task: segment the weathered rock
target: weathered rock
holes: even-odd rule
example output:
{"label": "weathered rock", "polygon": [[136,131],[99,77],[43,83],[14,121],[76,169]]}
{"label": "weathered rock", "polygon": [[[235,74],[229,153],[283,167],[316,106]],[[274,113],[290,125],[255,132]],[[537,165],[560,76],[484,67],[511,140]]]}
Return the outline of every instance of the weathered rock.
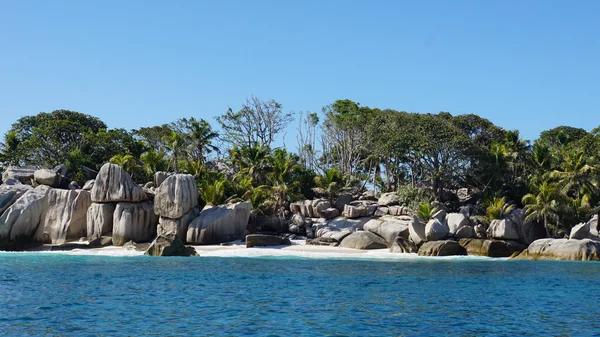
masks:
{"label": "weathered rock", "polygon": [[426,237],[425,232],[426,226],[415,216],[414,215],[412,220],[409,224],[409,237],[413,243],[414,243],[418,246],[422,244],[422,243],[426,241]]}
{"label": "weathered rock", "polygon": [[169,173],[167,172],[159,171],[155,173],[153,177],[153,180],[155,187],[160,187],[161,184],[166,180],[169,175]]}
{"label": "weathered rock", "polygon": [[454,235],[455,239],[470,238],[474,238],[477,236],[473,227],[469,225],[460,228]]}
{"label": "weathered rock", "polygon": [[292,244],[288,238],[274,235],[256,234],[251,234],[246,236],[246,248],[257,247],[275,246],[286,245]]}
{"label": "weathered rock", "polygon": [[452,234],[456,234],[460,228],[464,227],[469,225],[470,223],[469,219],[462,214],[458,213],[448,213],[446,216],[445,220],[447,225],[449,229],[449,233]]}
{"label": "weathered rock", "polygon": [[197,252],[193,247],[185,246],[184,243],[179,236],[172,232],[167,234],[156,237],[147,250],[146,249],[145,255],[154,256],[183,256],[187,257],[192,256],[198,256]]}
{"label": "weathered rock", "polygon": [[321,211],[321,217],[325,219],[331,219],[336,217],[339,216],[340,213],[338,209],[336,208],[328,208],[328,209]]}
{"label": "weathered rock", "polygon": [[187,242],[193,244],[214,244],[228,242],[235,240],[240,239],[244,233],[250,216],[251,206],[250,202],[239,203],[209,207],[205,207],[197,218],[190,223],[187,233]]}
{"label": "weathered rock", "polygon": [[575,239],[577,240],[588,239],[590,235],[590,232],[589,223],[585,222],[587,223],[581,223],[571,228],[569,239]]}
{"label": "weathered rock", "polygon": [[116,207],[116,203],[93,203],[89,206],[86,218],[86,226],[87,228],[86,233],[91,240],[113,232],[113,218]]}
{"label": "weathered rock", "polygon": [[340,244],[340,247],[348,248],[361,249],[365,250],[368,249],[381,249],[389,247],[383,238],[373,233],[366,231],[358,231],[350,234],[343,239]]}
{"label": "weathered rock", "polygon": [[359,198],[359,200],[368,200],[377,201],[378,199],[376,195],[375,191],[369,190],[364,192],[363,192]]}
{"label": "weathered rock", "polygon": [[392,206],[388,207],[388,212],[389,214],[394,216],[411,215],[412,212],[411,211],[408,207],[404,206]]}
{"label": "weathered rock", "polygon": [[18,199],[24,194],[28,191],[34,189],[29,185],[18,183],[13,185],[5,185],[7,184],[0,185],[0,216],[8,208]]}
{"label": "weathered rock", "polygon": [[34,172],[34,180],[39,184],[45,185],[53,187],[56,187],[57,184],[59,179],[59,175],[55,172],[50,170],[44,169],[40,169],[35,171]]}
{"label": "weathered rock", "polygon": [[600,261],[600,241],[598,241],[587,239],[580,240],[560,239],[541,239],[535,241],[528,246],[528,248],[518,255],[513,257],[515,259],[538,260],[571,260],[588,261],[592,260],[596,261]]}
{"label": "weathered rock", "polygon": [[487,238],[487,232],[485,228],[482,224],[478,224],[474,226],[475,236],[475,237],[479,239],[483,239]]}
{"label": "weathered rock", "polygon": [[330,202],[326,200],[322,199],[317,199],[312,201],[312,206],[313,212],[316,217],[323,217],[322,212],[326,211],[328,209],[332,208],[332,206]]}
{"label": "weathered rock", "polygon": [[255,217],[252,217],[250,221],[254,224],[253,228],[258,229],[261,231],[281,233],[286,231],[288,229],[289,225],[287,220],[277,216],[259,215]]}
{"label": "weathered rock", "polygon": [[30,190],[25,193],[10,206],[4,212],[0,218],[0,250],[11,250],[18,249],[25,244],[39,242],[43,241],[43,225],[42,225],[47,208],[47,196],[48,192],[51,188],[44,185],[40,185],[34,189]]}
{"label": "weathered rock", "polygon": [[448,256],[463,255],[467,255],[465,248],[461,246],[458,242],[450,240],[446,240],[444,241],[432,241],[426,242],[419,248],[418,253],[419,256]]}
{"label": "weathered rock", "polygon": [[440,223],[444,223],[445,225],[447,212],[445,210],[441,209],[433,213],[433,214],[431,217],[431,219],[437,219]]}
{"label": "weathered rock", "polygon": [[3,172],[2,177],[2,181],[5,182],[11,179],[13,179],[25,184],[31,185],[34,178],[35,169],[31,168],[25,168],[9,167]]}
{"label": "weathered rock", "polygon": [[487,231],[487,236],[490,238],[504,240],[513,240],[520,241],[522,237],[519,232],[518,224],[513,222],[511,219],[503,219],[499,220],[493,220],[489,227]]}
{"label": "weathered rock", "polygon": [[365,217],[370,215],[370,213],[368,209],[364,207],[354,206],[347,204],[344,206],[344,210],[342,214],[342,215],[347,218],[352,218]]}
{"label": "weathered rock", "polygon": [[83,187],[82,188],[82,189],[87,191],[91,191],[94,185],[95,180],[89,180],[85,182]]}
{"label": "weathered rock", "polygon": [[160,215],[159,222],[157,228],[157,236],[167,236],[170,234],[175,234],[182,238],[187,237],[187,232],[189,225],[194,219],[200,215],[200,211],[194,207],[189,211],[181,217],[177,219],[173,219],[161,216]]}
{"label": "weathered rock", "polygon": [[373,216],[378,217],[384,216],[388,214],[389,210],[388,207],[380,206],[381,207],[377,207],[376,211],[374,212]]}
{"label": "weathered rock", "polygon": [[437,241],[442,240],[448,237],[449,233],[448,226],[441,222],[436,218],[432,218],[425,226],[425,236],[427,241]]}
{"label": "weathered rock", "polygon": [[410,221],[403,221],[399,220],[395,221],[384,221],[377,219],[372,219],[366,223],[363,227],[365,231],[371,232],[385,239],[388,245],[392,244],[397,236],[400,236],[408,240],[409,234],[409,227]]}
{"label": "weathered rock", "polygon": [[459,244],[466,249],[468,255],[494,257],[510,257],[516,252],[520,252],[526,249],[527,246],[516,241],[506,240],[496,240],[474,239],[460,239]]}
{"label": "weathered rock", "polygon": [[156,215],[173,219],[178,219],[191,210],[197,205],[198,197],[198,190],[193,176],[188,174],[176,174],[170,176],[164,180],[158,189],[154,201],[154,209]]}
{"label": "weathered rock", "polygon": [[48,192],[47,200],[48,206],[45,218],[43,222],[44,237],[54,244],[62,244],[70,240],[77,239],[81,237],[85,237],[87,230],[86,225],[88,208],[91,206],[90,192],[81,190],[73,190],[53,189]]}
{"label": "weathered rock", "polygon": [[[318,237],[320,238],[311,239],[307,239],[306,241],[306,245],[325,246],[330,246],[334,247],[339,246],[339,242],[336,240],[331,238],[323,237]],[[349,232],[348,235],[350,234]]]}
{"label": "weathered rock", "polygon": [[391,247],[390,248],[390,252],[397,253],[417,253],[419,249],[415,246],[416,245],[403,237],[399,236],[394,239],[394,240]]}
{"label": "weathered rock", "polygon": [[459,213],[460,213],[469,218],[473,216],[480,216],[485,215],[485,210],[481,207],[476,205],[470,204],[460,207]]}
{"label": "weathered rock", "polygon": [[342,217],[337,217],[324,224],[313,224],[313,228],[315,231],[315,237],[320,238],[329,239],[336,242],[340,242],[347,236],[353,232],[357,230],[362,230],[365,223],[371,219],[367,217],[353,219],[349,219]]}
{"label": "weathered rock", "polygon": [[377,202],[379,206],[387,206],[398,205],[400,201],[400,198],[398,194],[394,192],[389,192],[391,193],[382,193]]}
{"label": "weathered rock", "polygon": [[90,241],[89,244],[90,247],[95,248],[104,247],[112,245],[112,237],[110,236],[100,236]]}
{"label": "weathered rock", "polygon": [[115,210],[113,218],[113,245],[120,246],[131,240],[137,243],[142,242],[150,242],[156,235],[158,218],[154,213],[152,201],[132,203],[121,202],[117,204]]}
{"label": "weathered rock", "polygon": [[334,207],[338,209],[339,212],[343,212],[344,208],[344,206],[348,204],[353,201],[353,197],[352,195],[347,193],[342,193],[344,194],[340,194],[334,203]]}
{"label": "weathered rock", "polygon": [[134,183],[129,174],[120,167],[118,165],[107,163],[100,170],[95,180],[94,185],[91,191],[91,200],[96,203],[107,202],[138,202],[147,200],[148,197],[141,187]]}
{"label": "weathered rock", "polygon": [[304,227],[306,219],[305,218],[301,213],[297,213],[293,215],[291,220],[292,224],[293,224],[299,227]]}

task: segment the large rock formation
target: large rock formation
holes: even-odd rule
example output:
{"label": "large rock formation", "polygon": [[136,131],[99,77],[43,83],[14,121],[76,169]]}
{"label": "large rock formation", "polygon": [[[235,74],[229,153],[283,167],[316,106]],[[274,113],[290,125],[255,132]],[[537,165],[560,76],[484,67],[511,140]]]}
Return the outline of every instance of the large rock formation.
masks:
{"label": "large rock formation", "polygon": [[152,242],[147,250],[146,249],[145,255],[156,256],[198,256],[196,250],[192,247],[185,246],[183,242],[178,235],[171,233],[164,235],[160,235]]}
{"label": "large rock formation", "polygon": [[71,182],[70,180],[64,177],[58,173],[52,170],[44,169],[39,169],[34,172],[34,178],[35,182],[39,184],[57,188],[67,188]]}
{"label": "large rock formation", "polygon": [[243,202],[233,204],[205,207],[197,218],[192,221],[189,225],[186,238],[188,243],[193,244],[212,244],[223,243],[235,240],[240,239],[244,233],[250,216],[251,206],[250,202]]}
{"label": "large rock formation", "polygon": [[166,235],[169,233],[176,234],[182,238],[185,238],[190,223],[196,218],[200,215],[200,212],[195,206],[181,217],[176,219],[160,216],[157,231],[157,236]]}
{"label": "large rock formation", "polygon": [[356,218],[369,216],[370,214],[369,210],[365,207],[361,206],[353,206],[349,204],[346,204],[342,213],[343,216],[347,218]]}
{"label": "large rock formation", "polygon": [[178,219],[191,210],[197,205],[198,199],[198,190],[193,176],[188,174],[175,174],[165,179],[160,185],[154,199],[154,209],[156,214],[162,217],[173,219]]}
{"label": "large rock formation", "polygon": [[7,184],[0,185],[0,215],[8,208],[25,193],[33,188],[31,186],[19,183],[12,185],[5,185]]}
{"label": "large rock formation", "polygon": [[571,230],[569,238],[572,239],[588,239],[600,241],[600,235],[598,225],[599,221],[598,220],[598,216],[596,213],[588,222],[579,224],[573,227]]}
{"label": "large rock formation", "polygon": [[116,207],[116,203],[93,203],[89,206],[86,218],[87,218],[87,236],[92,240],[99,237],[112,233],[113,229],[113,220],[114,214]]}
{"label": "large rock formation", "polygon": [[449,233],[448,227],[445,223],[440,221],[436,218],[432,218],[425,226],[425,236],[427,241],[433,241],[442,240],[448,237]]}
{"label": "large rock formation", "polygon": [[53,189],[48,192],[48,207],[43,224],[44,232],[44,238],[55,244],[62,244],[71,239],[78,239],[86,236],[87,228],[86,229],[87,213],[91,203],[90,194],[88,191],[78,190],[69,190]]}
{"label": "large rock formation", "polygon": [[600,241],[598,241],[587,239],[580,240],[562,239],[539,239],[530,244],[526,250],[514,257],[515,259],[536,260],[571,260],[588,261],[592,260],[596,261],[600,261]]}
{"label": "large rock formation", "polygon": [[466,251],[458,242],[450,240],[443,241],[430,241],[425,243],[419,248],[418,253],[419,256],[446,256],[463,255],[467,255]]}
{"label": "large rock formation", "polygon": [[371,232],[385,239],[389,246],[392,244],[397,236],[400,236],[408,240],[409,234],[409,230],[410,220],[391,219],[385,218],[380,219],[373,219],[367,222],[363,227],[365,231]]}
{"label": "large rock formation", "polygon": [[150,242],[156,235],[158,217],[154,214],[153,205],[151,201],[137,203],[121,202],[117,204],[115,210],[113,218],[113,245],[118,246],[124,245],[127,241],[142,242]]}
{"label": "large rock formation", "polygon": [[494,257],[510,257],[516,252],[520,252],[526,249],[527,246],[516,241],[502,240],[467,239],[459,239],[459,244],[466,249],[468,255]]}
{"label": "large rock formation", "polygon": [[0,217],[0,250],[11,250],[18,249],[24,244],[43,241],[43,220],[48,206],[47,199],[47,194],[51,188],[45,185],[41,185],[25,193],[10,206],[4,212]]}
{"label": "large rock formation", "polygon": [[103,165],[95,179],[94,185],[91,191],[91,199],[94,203],[117,202],[139,202],[148,200],[148,197],[141,187],[136,184],[131,178],[127,172],[117,165],[108,163]]}
{"label": "large rock formation", "polygon": [[357,230],[362,230],[364,226],[371,218],[367,217],[353,219],[349,219],[342,217],[336,217],[328,222],[322,223],[315,223],[312,227],[318,240],[334,243],[339,243],[348,235]]}
{"label": "large rock formation", "polygon": [[275,246],[286,245],[290,245],[291,241],[285,237],[275,235],[255,234],[251,234],[246,236],[246,248],[259,247]]}
{"label": "large rock formation", "polygon": [[358,231],[350,234],[343,239],[340,244],[340,247],[366,250],[367,249],[380,249],[387,248],[388,246],[385,240],[381,237],[373,233],[366,231]]}
{"label": "large rock formation", "polygon": [[460,213],[448,213],[446,216],[445,220],[447,225],[449,229],[449,233],[453,235],[454,235],[462,228],[470,225],[470,222],[468,218],[464,215]]}
{"label": "large rock formation", "polygon": [[35,169],[31,168],[25,168],[9,167],[3,172],[2,177],[2,181],[5,182],[9,180],[9,179],[13,179],[25,184],[31,185],[34,178]]}
{"label": "large rock formation", "polygon": [[420,219],[415,216],[413,216],[412,220],[409,224],[409,236],[410,240],[418,246],[422,244],[422,243],[426,241],[426,237],[425,232],[426,226],[420,220]]}
{"label": "large rock formation", "polygon": [[400,236],[399,236],[394,239],[394,240],[390,248],[390,252],[397,253],[417,253],[418,251],[417,246],[416,248],[415,244],[404,238]]}
{"label": "large rock formation", "polygon": [[400,198],[397,193],[393,192],[389,192],[391,193],[382,193],[377,202],[379,206],[387,206],[398,205],[400,201]]}
{"label": "large rock formation", "polygon": [[502,240],[514,240],[518,241],[522,239],[523,235],[520,233],[519,224],[514,222],[510,219],[501,219],[499,220],[493,220],[488,229],[487,232],[488,237],[490,238]]}

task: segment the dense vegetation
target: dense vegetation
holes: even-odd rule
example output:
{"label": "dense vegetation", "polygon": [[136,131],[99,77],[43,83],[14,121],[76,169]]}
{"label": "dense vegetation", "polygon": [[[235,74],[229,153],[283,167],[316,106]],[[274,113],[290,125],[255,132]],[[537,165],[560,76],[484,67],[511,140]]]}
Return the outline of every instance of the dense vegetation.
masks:
{"label": "dense vegetation", "polygon": [[357,194],[366,189],[375,189],[382,192],[397,191],[405,204],[424,216],[431,212],[426,204],[434,200],[456,207],[456,190],[466,187],[486,212],[482,217],[490,220],[515,207],[525,208],[528,219],[542,222],[552,235],[563,235],[573,225],[597,213],[600,200],[600,127],[591,131],[565,126],[545,131],[533,142],[522,139],[517,130],[506,130],[477,115],[423,114],[365,107],[349,100],[339,100],[324,108],[322,113],[299,114],[297,154],[272,146],[294,117],[273,100],[264,101],[252,96],[237,113],[230,109],[216,119],[219,132],[207,121],[191,117],[177,120],[172,123],[132,130],[110,129],[98,118],[72,111],[60,110],[19,118],[6,134],[0,149],[0,161],[4,165],[51,167],[64,163],[71,169],[73,179],[81,183],[90,177],[107,161],[122,165],[139,183],[148,182],[156,171],[184,172],[196,176],[202,202],[215,204],[242,199],[249,200],[259,212],[282,215],[290,202],[319,195],[332,199],[344,191]]}

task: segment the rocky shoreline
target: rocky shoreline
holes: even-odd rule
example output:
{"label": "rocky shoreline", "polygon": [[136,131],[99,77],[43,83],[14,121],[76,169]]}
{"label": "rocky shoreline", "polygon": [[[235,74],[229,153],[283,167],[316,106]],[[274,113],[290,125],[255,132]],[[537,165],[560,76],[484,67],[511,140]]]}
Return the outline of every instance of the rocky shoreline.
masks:
{"label": "rocky shoreline", "polygon": [[324,199],[308,200],[292,203],[288,219],[254,215],[248,201],[198,208],[198,190],[192,175],[157,173],[153,181],[143,186],[136,185],[127,172],[115,164],[105,164],[99,171],[95,180],[89,181],[81,188],[64,177],[59,166],[56,170],[31,170],[10,168],[3,174],[3,183],[0,187],[0,250],[18,251],[27,250],[43,250],[104,249],[111,246],[144,252],[148,255],[169,256],[194,256],[203,251],[200,247],[225,247],[217,245],[239,240],[248,248],[257,247],[290,246],[293,239],[305,243],[304,249],[339,251],[387,250],[391,253],[407,253],[422,256],[480,256],[535,260],[600,260],[600,239],[597,214],[587,223],[574,226],[569,239],[546,239],[535,227],[536,223],[528,223],[521,209],[515,209],[503,218],[494,220],[487,226],[480,221],[473,205],[465,205],[457,212],[449,212],[441,203],[427,222],[412,214],[411,210],[398,204],[396,193],[385,193],[377,197],[370,191],[357,198],[343,193],[334,202]]}

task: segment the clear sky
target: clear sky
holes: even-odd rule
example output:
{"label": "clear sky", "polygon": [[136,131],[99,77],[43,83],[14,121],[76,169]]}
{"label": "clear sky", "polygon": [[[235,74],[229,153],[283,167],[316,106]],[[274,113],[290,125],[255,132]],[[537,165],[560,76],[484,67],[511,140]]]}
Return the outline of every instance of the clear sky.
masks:
{"label": "clear sky", "polygon": [[[216,125],[214,116],[221,114],[230,106],[237,110],[249,95],[278,100],[287,111],[316,111],[338,99],[348,98],[368,106],[418,112],[476,113],[507,129],[519,128],[527,139],[535,139],[542,130],[561,125],[571,125],[589,130],[600,125],[600,1],[482,1],[306,1],[52,1],[0,1],[0,133],[4,134],[18,117],[58,109],[69,109],[98,116],[111,127],[135,128],[171,122],[180,117],[203,118]],[[287,133],[287,147],[295,148],[295,123]]]}

